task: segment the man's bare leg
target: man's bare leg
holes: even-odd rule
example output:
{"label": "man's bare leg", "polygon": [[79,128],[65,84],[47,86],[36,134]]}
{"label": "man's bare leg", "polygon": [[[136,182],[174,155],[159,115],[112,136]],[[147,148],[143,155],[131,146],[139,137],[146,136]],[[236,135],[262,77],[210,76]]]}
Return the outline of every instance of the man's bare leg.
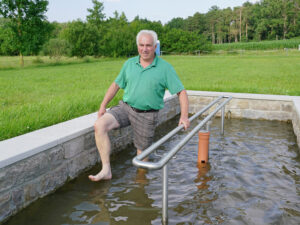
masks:
{"label": "man's bare leg", "polygon": [[98,174],[94,175],[89,175],[89,179],[92,181],[108,180],[112,178],[111,168],[110,163],[110,157],[111,145],[110,140],[108,134],[109,131],[120,126],[116,119],[115,120],[114,116],[108,113],[105,113],[104,115],[99,118],[98,119],[95,123],[94,128],[95,126],[95,137],[96,143],[101,159],[102,165],[102,169]]}

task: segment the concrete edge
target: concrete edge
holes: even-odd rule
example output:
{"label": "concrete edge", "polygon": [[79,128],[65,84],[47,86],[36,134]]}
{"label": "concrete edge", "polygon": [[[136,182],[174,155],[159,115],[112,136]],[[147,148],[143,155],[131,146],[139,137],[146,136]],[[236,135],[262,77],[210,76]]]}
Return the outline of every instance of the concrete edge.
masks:
{"label": "concrete edge", "polygon": [[293,122],[293,126],[294,132],[297,138],[298,147],[300,148],[300,99],[294,99],[293,102],[294,103],[295,117]]}
{"label": "concrete edge", "polygon": [[226,96],[230,95],[231,96],[234,98],[249,99],[271,100],[278,101],[287,101],[300,100],[300,96],[295,96],[275,95],[271,95],[259,94],[241,93],[223,92],[219,92],[201,91],[197,91],[189,90],[187,91],[188,95],[199,96],[206,96],[211,97]]}

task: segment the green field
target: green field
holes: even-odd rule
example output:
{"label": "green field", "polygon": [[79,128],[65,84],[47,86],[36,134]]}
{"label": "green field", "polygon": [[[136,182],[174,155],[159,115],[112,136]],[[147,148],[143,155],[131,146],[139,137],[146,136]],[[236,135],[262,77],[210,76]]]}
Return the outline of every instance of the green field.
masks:
{"label": "green field", "polygon": [[251,42],[243,42],[231,43],[217,44],[213,45],[213,50],[215,51],[219,50],[230,51],[239,49],[248,50],[271,50],[288,48],[292,49],[296,49],[299,47],[300,43],[300,39],[299,37],[294,39],[278,40],[269,41]]}
{"label": "green field", "polygon": [[[18,69],[18,57],[0,57],[0,64],[4,69],[0,69],[0,141],[60,122],[96,111],[107,89],[118,73],[125,59],[67,59],[61,59],[60,63],[49,61],[45,58],[41,58],[42,62],[33,62],[36,58],[26,58],[28,67]],[[231,55],[183,56],[164,56],[163,58],[172,64],[179,75],[186,89],[193,90],[231,92],[253,93],[283,95],[295,95],[300,96],[300,51],[295,50],[288,53],[281,51],[269,53],[265,52]],[[112,104],[116,104],[122,93],[120,93]],[[5,66],[6,62],[10,62],[9,66]]]}

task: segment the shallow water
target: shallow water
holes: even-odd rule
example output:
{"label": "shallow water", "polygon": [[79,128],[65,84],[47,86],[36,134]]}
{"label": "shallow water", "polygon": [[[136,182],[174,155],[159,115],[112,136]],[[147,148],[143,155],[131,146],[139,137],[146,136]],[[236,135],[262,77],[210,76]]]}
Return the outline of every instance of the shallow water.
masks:
{"label": "shallow water", "polygon": [[[194,136],[170,163],[169,172],[169,224],[285,224],[289,225],[300,224],[300,155],[291,124],[278,122],[230,119],[225,121],[225,136],[220,135],[220,119],[214,119],[211,129],[210,146],[210,162],[205,166],[197,167],[197,150],[198,136]],[[84,224],[110,225],[117,224],[132,225],[161,224],[162,212],[162,170],[146,172],[134,167],[131,162],[136,152],[133,146],[130,146],[119,154],[113,156],[114,160],[112,164],[113,180],[95,183],[88,181],[88,174],[94,174],[100,169],[98,165],[91,170],[65,185],[54,193],[34,203],[9,220],[5,225],[51,225]],[[172,129],[177,123],[178,117],[160,126],[157,132],[156,140]],[[187,134],[181,131],[158,150],[159,154],[175,145]],[[152,156],[149,160],[157,160],[159,156]]]}

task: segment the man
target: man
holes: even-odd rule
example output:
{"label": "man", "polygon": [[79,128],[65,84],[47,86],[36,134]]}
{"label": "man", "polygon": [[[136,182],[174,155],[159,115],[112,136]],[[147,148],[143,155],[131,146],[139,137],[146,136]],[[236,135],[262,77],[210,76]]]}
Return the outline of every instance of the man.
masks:
{"label": "man", "polygon": [[[181,116],[178,124],[183,124],[185,129],[189,128],[190,123],[188,119],[188,99],[187,94],[174,69],[170,64],[155,55],[156,44],[157,40],[157,34],[153,31],[143,30],[138,33],[136,40],[139,55],[126,61],[116,79],[111,85],[107,91],[98,111],[98,118],[95,124],[95,135],[96,143],[102,162],[102,169],[98,174],[89,176],[89,179],[93,181],[107,180],[112,178],[110,163],[110,142],[108,132],[113,129],[132,125],[134,135],[134,144],[137,149],[137,154],[139,154],[145,149],[151,145],[153,139],[155,127],[158,120],[158,110],[164,107],[164,103],[163,99],[166,88],[173,94],[177,93],[180,102],[181,112]],[[113,98],[120,88],[124,89],[124,94],[123,99],[118,106],[112,108],[106,112],[106,106]]]}

